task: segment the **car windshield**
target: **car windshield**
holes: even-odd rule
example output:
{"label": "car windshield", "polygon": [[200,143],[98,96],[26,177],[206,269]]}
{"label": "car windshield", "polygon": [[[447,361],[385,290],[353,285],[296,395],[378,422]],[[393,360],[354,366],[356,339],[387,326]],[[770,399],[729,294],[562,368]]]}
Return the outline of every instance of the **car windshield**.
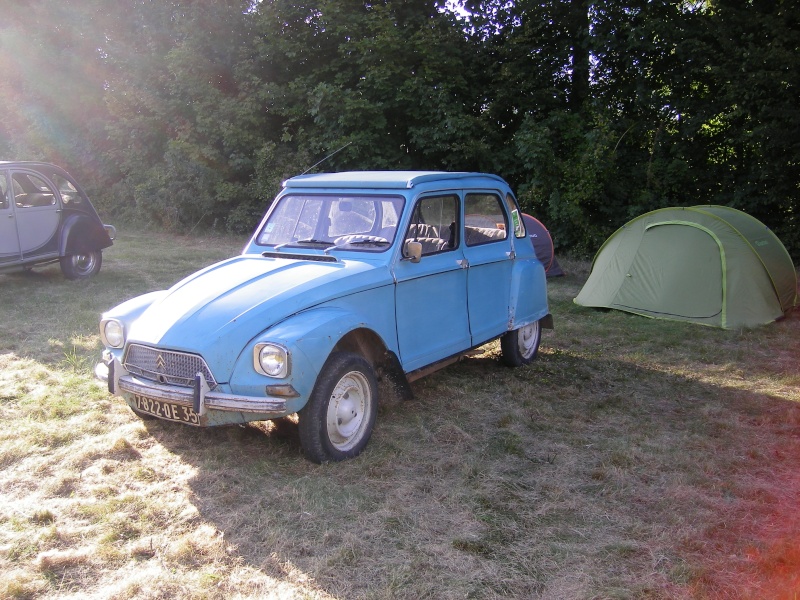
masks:
{"label": "car windshield", "polygon": [[257,244],[264,246],[283,246],[321,248],[325,249],[334,248],[372,252],[383,252],[393,243],[404,200],[398,196],[290,195],[280,198],[272,209],[266,222],[257,237]]}

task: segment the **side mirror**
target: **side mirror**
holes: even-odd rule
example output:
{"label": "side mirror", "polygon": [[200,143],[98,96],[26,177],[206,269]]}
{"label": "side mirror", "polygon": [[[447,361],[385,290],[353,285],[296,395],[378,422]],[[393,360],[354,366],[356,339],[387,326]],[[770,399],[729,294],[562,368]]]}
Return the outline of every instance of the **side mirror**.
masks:
{"label": "side mirror", "polygon": [[422,245],[419,241],[407,240],[404,245],[403,252],[404,257],[408,259],[413,263],[419,263],[421,259],[422,251]]}

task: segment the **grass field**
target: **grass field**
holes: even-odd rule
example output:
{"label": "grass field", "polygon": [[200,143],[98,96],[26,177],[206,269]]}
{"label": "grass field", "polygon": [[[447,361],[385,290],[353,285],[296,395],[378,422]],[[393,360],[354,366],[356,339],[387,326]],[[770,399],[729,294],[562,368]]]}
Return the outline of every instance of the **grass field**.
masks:
{"label": "grass field", "polygon": [[138,420],[120,399],[112,397],[91,376],[100,352],[97,324],[100,312],[134,295],[166,287],[197,268],[239,252],[245,239],[189,238],[121,232],[98,277],[87,283],[66,282],[56,266],[0,279],[0,598],[75,598],[474,599],[729,598],[798,600],[800,586],[800,314],[756,330],[724,331],[578,307],[571,302],[588,275],[588,263],[561,261],[569,276],[548,282],[556,330],[545,333],[538,360],[529,367],[513,370],[499,365],[497,343],[484,346],[481,353],[414,383],[415,400],[383,399],[372,441],[360,458],[322,467],[303,460],[296,429],[291,423],[199,430],[176,424]]}

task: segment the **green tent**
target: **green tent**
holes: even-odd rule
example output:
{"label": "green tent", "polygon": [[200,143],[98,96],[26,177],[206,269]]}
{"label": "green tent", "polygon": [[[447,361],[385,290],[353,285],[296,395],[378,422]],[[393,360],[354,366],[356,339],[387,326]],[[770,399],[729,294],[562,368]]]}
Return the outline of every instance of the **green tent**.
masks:
{"label": "green tent", "polygon": [[647,213],[630,221],[609,237],[595,256],[589,278],[574,302],[583,306],[612,308],[654,318],[687,321],[729,329],[755,326],[771,322],[790,312],[797,303],[797,273],[790,257],[780,240],[761,222],[745,213],[729,207],[708,205],[685,208],[666,208]]}

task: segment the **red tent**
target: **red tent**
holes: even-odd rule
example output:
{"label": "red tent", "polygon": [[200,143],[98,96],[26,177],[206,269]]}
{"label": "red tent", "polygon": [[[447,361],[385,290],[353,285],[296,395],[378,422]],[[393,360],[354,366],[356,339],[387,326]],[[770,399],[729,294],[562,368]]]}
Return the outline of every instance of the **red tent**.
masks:
{"label": "red tent", "polygon": [[523,214],[523,218],[528,235],[532,240],[537,258],[541,261],[545,268],[545,272],[548,277],[563,276],[564,273],[555,257],[553,242],[550,234],[546,227],[536,218],[527,214]]}

